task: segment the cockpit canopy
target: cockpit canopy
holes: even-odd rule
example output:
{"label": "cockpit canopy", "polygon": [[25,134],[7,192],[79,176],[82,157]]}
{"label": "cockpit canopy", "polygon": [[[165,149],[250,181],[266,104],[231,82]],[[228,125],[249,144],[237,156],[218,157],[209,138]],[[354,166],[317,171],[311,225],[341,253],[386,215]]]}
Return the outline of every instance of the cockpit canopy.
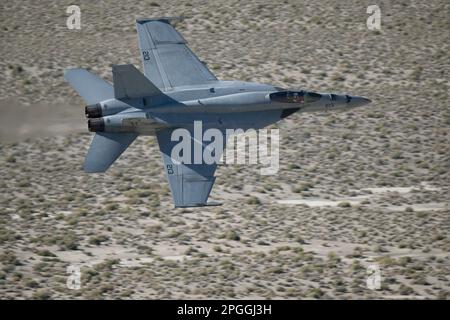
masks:
{"label": "cockpit canopy", "polygon": [[320,100],[321,95],[317,93],[304,91],[282,91],[271,93],[269,96],[271,101],[283,103],[296,104],[300,104],[314,102]]}

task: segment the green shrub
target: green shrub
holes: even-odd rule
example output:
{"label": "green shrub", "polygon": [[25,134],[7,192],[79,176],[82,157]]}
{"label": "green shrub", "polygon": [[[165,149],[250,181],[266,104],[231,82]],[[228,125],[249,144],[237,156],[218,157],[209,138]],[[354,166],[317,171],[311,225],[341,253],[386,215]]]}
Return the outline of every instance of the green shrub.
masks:
{"label": "green shrub", "polygon": [[50,299],[51,295],[49,290],[45,289],[38,289],[37,291],[32,294],[32,299],[41,300],[46,300]]}
{"label": "green shrub", "polygon": [[77,250],[79,245],[78,240],[76,235],[72,232],[67,234],[62,238],[57,239],[56,243],[59,245],[60,249],[65,250]]}
{"label": "green shrub", "polygon": [[248,198],[246,202],[248,204],[253,205],[257,205],[261,203],[259,199],[260,198],[258,198],[254,196],[253,196],[249,198]]}
{"label": "green shrub", "polygon": [[349,202],[339,202],[338,205],[338,207],[344,208],[348,208],[352,206],[351,205]]}
{"label": "green shrub", "polygon": [[410,287],[403,284],[401,284],[399,288],[399,291],[401,295],[410,295],[415,293],[414,289]]}
{"label": "green shrub", "polygon": [[240,239],[240,237],[237,232],[233,230],[229,230],[229,232],[228,230],[225,236],[226,239],[230,240],[239,241]]}
{"label": "green shrub", "polygon": [[304,191],[308,191],[309,189],[313,188],[313,184],[310,182],[303,182],[298,186],[294,188],[293,192],[296,193],[300,193]]}
{"label": "green shrub", "polygon": [[310,297],[317,299],[320,299],[324,294],[324,292],[319,288],[310,288],[312,289],[308,290],[307,296]]}
{"label": "green shrub", "polygon": [[96,235],[98,236],[94,236],[90,238],[89,237],[88,243],[92,245],[97,245],[97,246],[109,240],[109,237],[105,235]]}
{"label": "green shrub", "polygon": [[56,255],[50,251],[46,249],[44,250],[37,250],[36,254],[40,256],[51,257],[56,257]]}

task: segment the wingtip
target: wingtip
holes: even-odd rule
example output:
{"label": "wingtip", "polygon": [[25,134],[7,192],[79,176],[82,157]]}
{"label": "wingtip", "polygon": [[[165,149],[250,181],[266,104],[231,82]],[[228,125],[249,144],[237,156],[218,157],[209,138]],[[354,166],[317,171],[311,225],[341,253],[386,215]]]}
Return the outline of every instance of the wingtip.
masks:
{"label": "wingtip", "polygon": [[64,79],[68,80],[68,77],[75,72],[86,71],[87,71],[86,69],[74,67],[75,68],[69,68],[65,69],[63,73]]}
{"label": "wingtip", "polygon": [[63,73],[63,77],[65,81],[69,83],[71,82],[71,78],[72,78],[71,76],[75,70],[73,69],[65,69]]}
{"label": "wingtip", "polygon": [[65,69],[63,73],[63,76],[66,81],[67,79],[67,77],[72,70],[74,70],[74,68],[67,68],[69,69]]}
{"label": "wingtip", "polygon": [[97,163],[99,162],[92,161],[92,159],[88,159],[88,157],[86,157],[85,161],[83,164],[83,171],[86,173],[104,173],[109,167],[109,165],[105,166],[105,164]]}
{"label": "wingtip", "polygon": [[164,17],[145,18],[137,18],[136,21],[137,24],[143,24],[152,21],[160,21],[169,23],[172,21],[176,20],[181,22],[182,21],[186,19],[186,16],[162,16]]}
{"label": "wingtip", "polygon": [[86,173],[103,173],[107,170],[100,170],[97,168],[92,168],[85,166],[83,166],[83,171]]}

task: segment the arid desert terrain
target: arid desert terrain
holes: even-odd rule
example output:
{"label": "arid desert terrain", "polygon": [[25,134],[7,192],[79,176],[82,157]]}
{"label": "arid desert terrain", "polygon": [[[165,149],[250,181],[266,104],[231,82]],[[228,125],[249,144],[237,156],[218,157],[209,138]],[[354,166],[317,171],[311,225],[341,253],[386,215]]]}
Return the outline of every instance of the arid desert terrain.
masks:
{"label": "arid desert terrain", "polygon": [[[441,0],[417,1],[304,1],[296,0],[274,1],[185,1],[81,1],[3,1],[0,11],[0,299],[172,299],[177,298],[302,299],[450,299],[450,80],[450,2]],[[155,137],[140,137],[105,174],[85,174],[81,166],[92,136],[87,130],[82,100],[63,78],[64,68],[83,67],[111,81],[111,64],[132,63],[142,71],[134,22],[136,18],[185,15],[186,19],[176,25],[194,51],[221,80],[237,79],[273,84],[281,87],[366,96],[374,102],[348,112],[295,114],[271,127],[280,129],[280,169],[276,175],[260,176],[258,165],[219,165],[210,199],[224,204],[217,207],[174,209]],[[66,7],[77,3],[81,9],[81,30],[68,30]],[[373,3],[381,8],[381,30],[368,30],[366,8]],[[373,291],[366,286],[369,265],[381,268],[381,288]],[[80,290],[67,288],[67,266],[81,267]]]}

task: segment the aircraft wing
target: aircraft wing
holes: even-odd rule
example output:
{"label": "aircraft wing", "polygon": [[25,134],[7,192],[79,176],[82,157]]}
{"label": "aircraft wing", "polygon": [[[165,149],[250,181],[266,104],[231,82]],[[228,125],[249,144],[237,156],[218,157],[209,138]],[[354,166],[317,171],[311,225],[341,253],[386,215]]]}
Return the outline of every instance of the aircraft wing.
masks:
{"label": "aircraft wing", "polygon": [[170,23],[170,18],[160,18],[158,19],[140,19],[136,20],[136,25],[139,41],[140,53],[142,58],[144,69],[144,74],[159,88],[164,91],[179,86],[201,84],[211,81],[216,81],[217,79],[189,48],[185,39],[175,29]]}
{"label": "aircraft wing", "polygon": [[[213,205],[216,204],[207,204],[207,200],[215,180],[214,173],[217,167],[217,163],[208,164],[203,161],[199,164],[194,164],[194,151],[196,146],[203,152],[209,143],[203,143],[195,139],[193,134],[190,130],[191,160],[190,164],[180,163],[174,161],[171,156],[171,152],[176,144],[181,143],[178,141],[171,141],[172,132],[176,129],[168,128],[160,131],[156,134],[160,149],[163,157],[165,169],[174,201],[175,207],[187,207]],[[219,159],[223,151],[222,148],[216,151]],[[223,147],[225,144],[225,135],[222,131]]]}

